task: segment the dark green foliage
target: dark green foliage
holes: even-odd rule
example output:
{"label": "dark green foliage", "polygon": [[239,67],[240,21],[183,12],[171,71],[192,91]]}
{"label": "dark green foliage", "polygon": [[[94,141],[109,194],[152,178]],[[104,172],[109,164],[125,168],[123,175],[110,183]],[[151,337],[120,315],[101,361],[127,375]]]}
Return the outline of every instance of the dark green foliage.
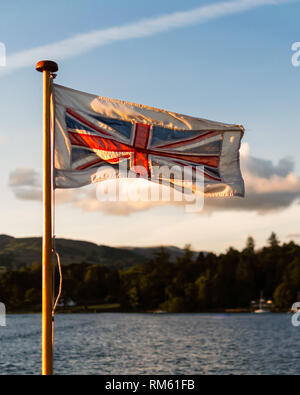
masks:
{"label": "dark green foliage", "polygon": [[[300,247],[292,242],[280,245],[276,235],[272,234],[268,241],[268,246],[256,252],[253,238],[248,238],[245,249],[238,251],[230,247],[225,254],[201,253],[195,258],[188,245],[174,263],[165,248],[158,250],[153,258],[146,261],[136,259],[136,265],[122,269],[88,262],[63,265],[63,301],[73,300],[81,307],[96,304],[120,304],[123,311],[150,311],[161,309],[170,312],[190,312],[213,311],[236,308],[248,308],[251,300],[258,299],[262,289],[266,298],[274,298],[275,306],[279,309],[289,309],[297,299],[297,295],[300,290]],[[0,301],[5,303],[10,311],[35,308],[37,311],[40,307],[41,289],[41,271],[39,263],[16,270],[6,271],[0,274]],[[12,240],[1,240],[7,246]],[[56,286],[59,279],[56,272]],[[113,252],[107,250],[108,255]]]}

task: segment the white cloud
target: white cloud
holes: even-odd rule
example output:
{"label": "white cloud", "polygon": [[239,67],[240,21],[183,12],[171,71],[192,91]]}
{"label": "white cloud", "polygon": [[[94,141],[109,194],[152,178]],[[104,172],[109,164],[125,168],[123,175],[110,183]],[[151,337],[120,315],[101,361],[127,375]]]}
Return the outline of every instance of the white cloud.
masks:
{"label": "white cloud", "polygon": [[298,0],[231,0],[202,6],[191,10],[164,15],[154,18],[144,19],[132,24],[100,30],[96,30],[54,43],[18,52],[7,57],[7,67],[0,70],[0,75],[11,71],[29,66],[33,66],[39,60],[44,58],[58,61],[64,59],[73,57],[98,47],[110,44],[114,42],[149,36],[191,25],[204,23],[219,18],[248,11],[262,6],[273,5],[277,5],[292,2]]}
{"label": "white cloud", "polygon": [[[283,159],[279,161],[278,165],[274,165],[271,161],[250,156],[250,150],[248,144],[244,143],[241,148],[241,165],[246,187],[246,196],[244,199],[238,198],[206,198],[203,213],[209,214],[219,211],[250,211],[262,214],[276,211],[280,211],[289,207],[294,203],[300,201],[300,179],[294,172],[294,163],[289,159]],[[96,194],[96,186],[88,186],[90,187],[74,190],[57,190],[56,195],[56,204],[62,204],[69,203],[76,207],[88,212],[99,211],[109,215],[125,216],[137,212],[145,211],[157,206],[186,206],[187,201],[171,201],[167,202],[161,201],[156,202],[146,201],[132,201],[102,202],[97,199]],[[41,191],[40,184],[37,183],[38,176],[36,171],[28,169],[17,169],[10,175],[10,184],[17,198],[24,200],[41,200]]]}

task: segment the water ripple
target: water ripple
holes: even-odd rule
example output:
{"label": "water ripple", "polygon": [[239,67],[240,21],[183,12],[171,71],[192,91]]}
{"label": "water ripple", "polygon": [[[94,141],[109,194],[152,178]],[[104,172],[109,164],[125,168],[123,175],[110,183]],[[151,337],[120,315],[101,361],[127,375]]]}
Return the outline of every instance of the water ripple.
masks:
{"label": "water ripple", "polygon": [[[55,373],[62,374],[228,374],[300,374],[300,356],[298,352],[300,345],[300,329],[292,327],[289,314],[259,316],[247,314],[241,315],[211,314],[154,315],[140,314],[113,314],[61,315],[56,316],[55,358]],[[0,328],[0,374],[39,374],[41,357],[40,348],[40,329],[41,317],[37,315],[14,315],[8,317],[6,328]]]}

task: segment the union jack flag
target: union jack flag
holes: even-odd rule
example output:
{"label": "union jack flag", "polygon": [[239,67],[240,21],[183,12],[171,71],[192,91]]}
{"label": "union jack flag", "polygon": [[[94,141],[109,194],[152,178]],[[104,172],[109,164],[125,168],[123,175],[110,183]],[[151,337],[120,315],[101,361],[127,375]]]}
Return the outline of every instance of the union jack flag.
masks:
{"label": "union jack flag", "polygon": [[[170,167],[175,166],[182,168],[189,166],[195,174],[200,171],[205,180],[207,194],[223,196],[230,195],[243,195],[243,183],[239,169],[239,158],[238,151],[243,133],[243,128],[238,125],[231,125],[189,117],[148,107],[95,96],[72,90],[55,84],[54,89],[55,144],[56,187],[61,188],[81,186],[93,182],[93,175],[100,167],[109,165],[117,168],[121,162],[126,163],[129,169],[144,178],[152,179],[152,169],[156,166],[166,165]],[[227,176],[229,167],[231,172],[231,179]]]}

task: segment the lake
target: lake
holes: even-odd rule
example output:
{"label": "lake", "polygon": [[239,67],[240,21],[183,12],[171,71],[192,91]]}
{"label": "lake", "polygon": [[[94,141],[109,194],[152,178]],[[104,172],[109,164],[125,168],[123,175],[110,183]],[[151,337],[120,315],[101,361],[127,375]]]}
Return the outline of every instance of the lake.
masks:
{"label": "lake", "polygon": [[[172,374],[300,374],[300,327],[292,327],[290,314],[268,314],[264,315],[246,314],[137,314],[106,313],[108,314],[89,314],[57,315],[55,323],[55,340],[54,369],[56,374]],[[41,315],[8,315],[6,327],[0,327],[0,374],[40,374]]]}

